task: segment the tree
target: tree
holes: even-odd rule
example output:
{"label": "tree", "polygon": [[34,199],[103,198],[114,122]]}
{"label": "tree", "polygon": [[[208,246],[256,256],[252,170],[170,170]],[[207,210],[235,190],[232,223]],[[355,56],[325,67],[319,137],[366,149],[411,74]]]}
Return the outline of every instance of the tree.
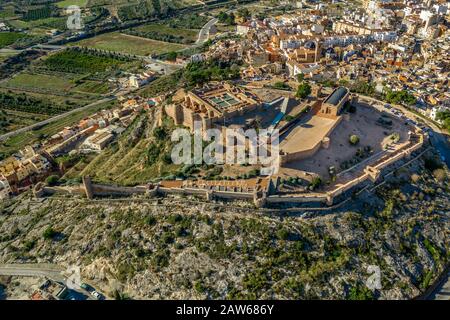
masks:
{"label": "tree", "polygon": [[177,52],[173,51],[170,52],[166,54],[168,55],[166,56],[167,60],[171,61],[175,61],[176,60],[178,55]]}
{"label": "tree", "polygon": [[298,87],[296,94],[297,97],[301,99],[305,99],[307,97],[311,94],[311,86],[306,82],[302,82]]}
{"label": "tree", "polygon": [[436,115],[436,120],[440,121],[443,125],[444,128],[449,132],[450,132],[450,111],[448,110],[444,110],[446,111],[438,112]]}
{"label": "tree", "polygon": [[157,223],[157,219],[156,218],[152,216],[148,216],[145,220],[145,223],[150,226],[152,226],[156,224]]}
{"label": "tree", "polygon": [[241,18],[246,21],[251,15],[249,10],[247,9],[249,8],[242,8],[237,11],[237,15]]}
{"label": "tree", "polygon": [[349,138],[349,140],[350,144],[355,145],[357,145],[359,143],[360,139],[357,135],[351,135]]}
{"label": "tree", "polygon": [[372,292],[366,287],[362,285],[359,285],[352,287],[350,290],[348,298],[350,300],[374,300],[374,297]]}
{"label": "tree", "polygon": [[388,90],[385,96],[385,100],[389,103],[395,104],[399,104],[414,105],[416,102],[416,98],[406,90],[394,91]]}
{"label": "tree", "polygon": [[219,22],[228,25],[234,25],[235,23],[235,17],[233,13],[228,14],[225,12],[221,12],[220,14],[219,12],[218,18]]}
{"label": "tree", "polygon": [[47,185],[51,186],[55,186],[59,181],[59,177],[56,175],[52,175],[50,176],[46,179],[46,181]]}
{"label": "tree", "polygon": [[283,240],[288,240],[290,235],[289,231],[287,229],[283,228],[279,229],[276,233],[278,239]]}
{"label": "tree", "polygon": [[444,168],[442,164],[437,157],[427,157],[426,159],[425,157],[424,164],[425,168],[432,172],[435,170]]}
{"label": "tree", "polygon": [[274,88],[281,90],[289,90],[292,88],[289,85],[284,82],[280,81],[274,84]]}
{"label": "tree", "polygon": [[299,73],[298,75],[297,73],[297,81],[300,83],[302,83],[304,79],[304,75],[303,73]]}
{"label": "tree", "polygon": [[153,134],[154,137],[159,140],[163,140],[166,139],[167,135],[168,134],[166,129],[163,127],[158,127],[154,129]]}
{"label": "tree", "polygon": [[116,289],[113,293],[113,296],[115,300],[130,300],[130,297],[125,293]]}
{"label": "tree", "polygon": [[47,240],[52,239],[56,236],[56,232],[53,228],[53,227],[50,226],[44,230],[43,235],[44,239],[46,239]]}
{"label": "tree", "polygon": [[314,177],[310,184],[310,189],[313,190],[317,189],[318,188],[322,185],[322,179],[319,177]]}

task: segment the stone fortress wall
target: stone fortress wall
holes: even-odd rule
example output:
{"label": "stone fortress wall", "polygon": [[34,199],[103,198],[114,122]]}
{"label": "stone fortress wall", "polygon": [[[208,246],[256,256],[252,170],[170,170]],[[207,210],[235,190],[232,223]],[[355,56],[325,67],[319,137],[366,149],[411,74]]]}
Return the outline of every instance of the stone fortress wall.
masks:
{"label": "stone fortress wall", "polygon": [[290,203],[320,203],[330,206],[334,204],[337,197],[365,182],[375,182],[380,180],[382,170],[394,163],[408,157],[424,145],[425,137],[422,132],[416,130],[409,142],[404,144],[392,155],[386,155],[373,164],[366,166],[361,175],[327,192],[312,192],[300,194],[293,196],[285,196],[274,194],[278,181],[269,177],[238,181],[242,186],[238,188],[234,186],[227,186],[231,181],[222,182],[218,181],[214,182],[217,186],[191,186],[182,181],[170,181],[144,186],[128,187],[94,184],[89,177],[84,177],[82,185],[70,187],[48,187],[40,182],[34,189],[34,194],[37,198],[49,195],[60,194],[84,196],[88,198],[115,196],[124,197],[139,195],[150,197],[174,195],[197,196],[209,201],[216,199],[233,200],[243,200],[252,201],[256,207],[264,207],[271,204]]}
{"label": "stone fortress wall", "polygon": [[[172,195],[185,195],[197,196],[209,200],[217,199],[253,201],[257,207],[280,203],[321,203],[330,206],[334,204],[335,200],[346,192],[366,182],[375,182],[379,180],[383,169],[396,162],[408,157],[423,146],[425,139],[423,132],[416,127],[414,132],[410,132],[409,141],[395,146],[390,152],[386,152],[379,158],[358,171],[363,173],[346,180],[337,181],[336,188],[323,192],[307,192],[289,196],[276,194],[278,180],[270,177],[231,181],[227,180],[221,181],[163,181],[159,183],[133,187],[128,187],[94,184],[89,177],[84,177],[82,185],[71,187],[48,187],[41,183],[37,185],[34,190],[36,197],[55,194],[84,195],[89,199],[112,196],[123,197],[138,195],[143,195],[148,197]],[[165,107],[167,114],[174,119],[176,125],[183,125],[193,129],[193,121],[202,121],[204,128],[209,128],[224,117],[239,115],[262,105],[244,91],[233,86],[223,83],[214,87],[190,92],[185,98],[184,104],[176,104]],[[330,143],[330,135],[342,119],[346,119],[346,114],[341,115],[341,111],[347,101],[354,98],[346,88],[341,87],[334,90],[332,94],[323,102],[315,104],[311,110],[312,118],[317,117],[318,121],[327,122],[317,132],[313,130],[310,132],[302,129],[302,125],[308,125],[308,122],[296,124],[293,130],[298,129],[292,136],[289,144],[284,151],[281,147],[281,165],[288,162],[312,156],[322,147],[326,148]],[[235,99],[229,105],[221,100],[211,100],[217,97],[223,97],[227,99]],[[227,106],[219,110],[223,103]],[[312,138],[308,140],[308,133]]]}

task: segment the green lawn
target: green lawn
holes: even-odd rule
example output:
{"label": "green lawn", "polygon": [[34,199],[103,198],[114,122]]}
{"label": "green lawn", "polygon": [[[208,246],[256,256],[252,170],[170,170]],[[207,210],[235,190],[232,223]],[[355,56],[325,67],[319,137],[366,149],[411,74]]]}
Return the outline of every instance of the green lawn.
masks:
{"label": "green lawn", "polygon": [[75,43],[75,45],[123,53],[145,56],[153,54],[160,54],[172,51],[179,51],[187,47],[184,45],[152,40],[143,38],[126,35],[115,32],[113,33],[103,34],[93,38],[83,40],[79,42]]}

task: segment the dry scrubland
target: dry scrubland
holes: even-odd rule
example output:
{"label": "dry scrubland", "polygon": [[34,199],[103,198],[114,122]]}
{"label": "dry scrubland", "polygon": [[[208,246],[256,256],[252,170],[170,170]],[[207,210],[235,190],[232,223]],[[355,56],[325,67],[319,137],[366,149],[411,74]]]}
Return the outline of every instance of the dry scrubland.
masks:
{"label": "dry scrubland", "polygon": [[[157,127],[157,116],[155,113],[161,112],[154,110],[152,114],[142,114],[133,122],[121,136],[118,141],[88,162],[82,161],[75,170],[67,172],[65,178],[69,179],[88,175],[92,177],[94,181],[124,185],[146,184],[151,180],[160,177],[162,177],[176,173],[180,166],[175,165],[164,161],[160,158],[165,154],[170,154],[171,150],[170,136],[168,135],[163,139],[159,139],[154,136],[154,132]],[[166,121],[164,127],[169,128],[173,128],[173,123]],[[158,148],[158,150],[153,156],[150,154]]]}
{"label": "dry scrubland", "polygon": [[[430,284],[448,262],[449,254],[449,182],[440,182],[419,162],[401,171],[390,184],[345,208],[325,215],[307,215],[303,217],[263,215],[237,212],[229,205],[224,206],[197,204],[175,199],[156,199],[144,202],[122,201],[86,202],[82,200],[52,199],[41,202],[28,202],[26,194],[11,205],[4,204],[0,214],[0,263],[47,262],[68,266],[74,264],[82,265],[82,276],[110,295],[117,290],[133,298],[172,299],[230,298],[323,299],[341,298],[354,299],[407,299],[418,295]],[[377,265],[381,267],[383,289],[371,294],[363,284],[369,275],[366,271],[369,265]],[[44,231],[50,227],[54,231],[51,239],[43,238]]]}

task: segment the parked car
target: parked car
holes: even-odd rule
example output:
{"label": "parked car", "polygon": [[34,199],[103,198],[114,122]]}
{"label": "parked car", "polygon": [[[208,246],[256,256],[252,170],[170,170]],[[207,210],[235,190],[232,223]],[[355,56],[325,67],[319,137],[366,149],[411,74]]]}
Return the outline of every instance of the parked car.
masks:
{"label": "parked car", "polygon": [[89,284],[83,283],[81,284],[81,288],[89,292],[92,292],[96,290],[91,286]]}
{"label": "parked car", "polygon": [[103,295],[96,291],[93,291],[91,294],[92,296],[98,300],[102,300],[103,299]]}

